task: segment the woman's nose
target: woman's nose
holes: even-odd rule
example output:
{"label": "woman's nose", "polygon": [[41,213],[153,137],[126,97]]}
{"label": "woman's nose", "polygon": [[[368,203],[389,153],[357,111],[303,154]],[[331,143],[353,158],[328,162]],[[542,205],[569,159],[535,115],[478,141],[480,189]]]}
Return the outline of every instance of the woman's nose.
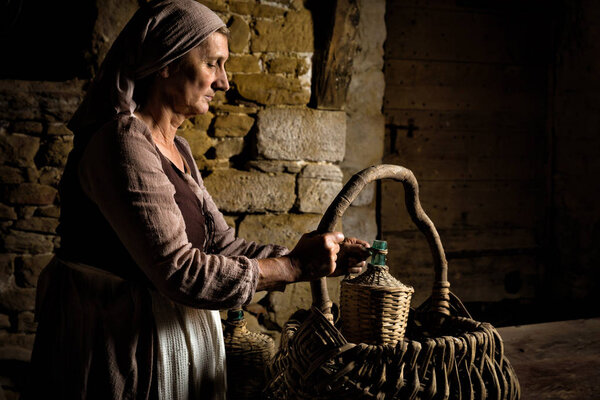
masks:
{"label": "woman's nose", "polygon": [[213,89],[226,91],[230,88],[226,72],[224,67],[220,68],[215,81],[213,84]]}

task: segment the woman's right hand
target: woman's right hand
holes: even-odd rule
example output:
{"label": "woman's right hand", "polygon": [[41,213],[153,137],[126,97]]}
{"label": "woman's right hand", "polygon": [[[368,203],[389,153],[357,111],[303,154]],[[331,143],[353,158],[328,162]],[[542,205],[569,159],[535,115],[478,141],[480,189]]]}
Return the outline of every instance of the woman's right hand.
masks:
{"label": "woman's right hand", "polygon": [[295,271],[296,281],[309,281],[326,276],[330,275],[335,271],[336,267],[337,254],[340,250],[340,244],[344,239],[343,233],[339,232],[330,232],[322,234],[313,231],[302,236],[294,248],[288,255]]}

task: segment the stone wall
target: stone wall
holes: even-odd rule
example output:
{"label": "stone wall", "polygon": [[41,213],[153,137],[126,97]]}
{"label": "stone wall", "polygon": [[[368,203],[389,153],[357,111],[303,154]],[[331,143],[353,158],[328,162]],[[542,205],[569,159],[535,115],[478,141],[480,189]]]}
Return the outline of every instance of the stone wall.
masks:
{"label": "stone wall", "polygon": [[82,83],[77,81],[60,82],[0,81],[0,181],[1,185],[0,214],[1,245],[0,258],[0,375],[6,398],[14,398],[17,388],[22,386],[26,367],[32,346],[36,327],[34,320],[35,293],[38,276],[51,258],[56,247],[60,245],[55,229],[58,224],[59,204],[57,187],[68,153],[72,146],[72,134],[66,128],[64,123],[76,108],[83,95]]}
{"label": "stone wall", "polygon": [[[205,4],[220,14],[231,30],[230,59],[226,65],[231,83],[231,91],[217,96],[209,112],[185,122],[179,133],[189,141],[208,188],[231,225],[235,227],[239,236],[265,243],[276,242],[292,248],[301,234],[316,228],[325,209],[350,175],[367,166],[379,162],[381,155],[383,128],[381,105],[383,93],[382,48],[385,32],[383,21],[384,1],[378,0],[375,7],[362,7],[359,39],[360,43],[345,111],[326,111],[310,108],[315,29],[313,11],[302,0],[285,0],[266,2],[251,0],[203,0]],[[2,234],[0,253],[0,383],[0,398],[18,398],[35,334],[34,310],[36,279],[60,244],[55,232],[60,208],[57,186],[72,142],[72,133],[64,126],[82,98],[88,81],[84,75],[63,81],[0,80],[0,227]],[[250,328],[268,333],[277,339],[281,327],[294,310],[310,306],[311,299],[308,283],[288,286],[285,292],[258,293],[247,314]],[[98,11],[90,41],[87,71],[95,71],[109,44],[136,8],[135,0],[98,2]],[[375,235],[374,196],[371,188],[348,212],[343,221],[346,232],[371,241]],[[330,294],[335,302],[339,297],[339,280],[329,280]]]}

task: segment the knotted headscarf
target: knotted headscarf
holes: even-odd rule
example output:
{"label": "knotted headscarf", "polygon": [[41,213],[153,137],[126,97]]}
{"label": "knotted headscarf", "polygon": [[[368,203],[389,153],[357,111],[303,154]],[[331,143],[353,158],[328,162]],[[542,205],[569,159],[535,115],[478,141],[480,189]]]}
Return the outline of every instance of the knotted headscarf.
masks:
{"label": "knotted headscarf", "polygon": [[121,112],[133,113],[136,107],[133,97],[135,82],[156,72],[196,47],[212,33],[225,25],[218,15],[195,0],[154,0],[142,6],[133,16],[119,35],[108,52],[88,93],[68,124],[68,128],[77,135],[81,133],[90,133]]}

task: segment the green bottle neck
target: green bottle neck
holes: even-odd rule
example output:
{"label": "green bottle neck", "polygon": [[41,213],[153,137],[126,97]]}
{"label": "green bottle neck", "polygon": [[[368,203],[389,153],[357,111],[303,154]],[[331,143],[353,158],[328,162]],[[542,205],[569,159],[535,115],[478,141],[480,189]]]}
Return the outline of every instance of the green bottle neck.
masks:
{"label": "green bottle neck", "polygon": [[227,320],[231,322],[239,321],[244,319],[243,310],[241,309],[235,309],[233,310],[228,310],[227,315]]}
{"label": "green bottle neck", "polygon": [[372,255],[371,264],[378,266],[386,266],[387,245],[387,241],[375,240],[371,247],[371,251]]}

